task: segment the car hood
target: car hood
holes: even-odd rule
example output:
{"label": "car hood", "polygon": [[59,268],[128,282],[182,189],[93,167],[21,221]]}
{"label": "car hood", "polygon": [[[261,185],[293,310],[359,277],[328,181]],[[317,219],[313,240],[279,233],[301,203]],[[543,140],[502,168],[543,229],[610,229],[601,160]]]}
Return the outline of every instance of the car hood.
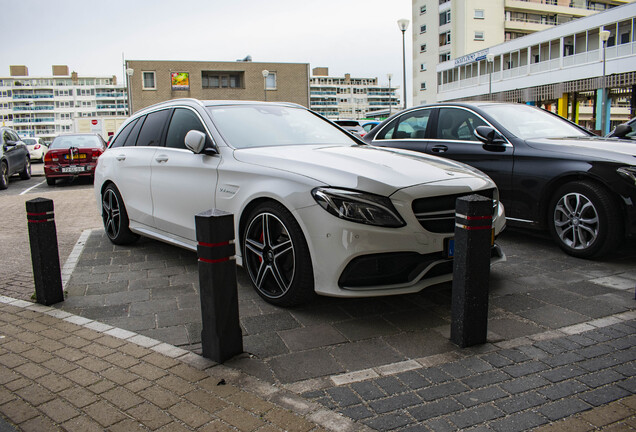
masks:
{"label": "car hood", "polygon": [[624,162],[634,165],[636,162],[636,142],[631,142],[623,140],[591,137],[591,138],[581,137],[583,138],[556,138],[534,139],[526,141],[528,145],[538,150],[568,154],[572,154],[602,160]]}
{"label": "car hood", "polygon": [[387,196],[402,188],[447,180],[452,178],[479,177],[489,179],[486,175],[463,164],[448,160],[403,150],[378,148],[369,146],[305,146],[265,147],[234,150],[235,159],[243,162],[295,173],[315,180],[326,185],[365,191]]}

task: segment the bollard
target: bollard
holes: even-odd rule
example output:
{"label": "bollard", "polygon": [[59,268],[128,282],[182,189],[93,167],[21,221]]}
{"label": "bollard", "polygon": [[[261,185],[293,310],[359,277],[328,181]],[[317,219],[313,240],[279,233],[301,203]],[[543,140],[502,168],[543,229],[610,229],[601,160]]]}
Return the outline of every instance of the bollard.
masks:
{"label": "bollard", "polygon": [[242,334],[239,322],[237,286],[234,235],[234,225],[233,214],[214,209],[197,214],[195,218],[198,260],[200,293],[202,320],[202,353],[204,357],[211,359],[219,364],[232,357],[243,352]]}
{"label": "bollard", "polygon": [[26,202],[26,207],[33,272],[37,304],[50,305],[63,301],[64,297],[61,276],[56,228],[54,220],[54,207],[52,199],[36,198]]}
{"label": "bollard", "polygon": [[492,234],[492,215],[493,207],[492,200],[478,195],[471,195],[458,198],[456,202],[456,221],[454,241],[454,264],[452,288],[451,321],[451,341],[463,348],[487,342],[488,298]]}

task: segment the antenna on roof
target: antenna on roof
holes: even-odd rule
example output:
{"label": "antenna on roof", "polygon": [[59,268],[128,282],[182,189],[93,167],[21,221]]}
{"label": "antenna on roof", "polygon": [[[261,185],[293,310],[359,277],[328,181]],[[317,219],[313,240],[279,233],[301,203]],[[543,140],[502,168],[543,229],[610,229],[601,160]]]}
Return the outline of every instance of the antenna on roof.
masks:
{"label": "antenna on roof", "polygon": [[237,62],[251,62],[252,60],[252,59],[251,55],[247,55],[246,57],[242,59],[238,59]]}

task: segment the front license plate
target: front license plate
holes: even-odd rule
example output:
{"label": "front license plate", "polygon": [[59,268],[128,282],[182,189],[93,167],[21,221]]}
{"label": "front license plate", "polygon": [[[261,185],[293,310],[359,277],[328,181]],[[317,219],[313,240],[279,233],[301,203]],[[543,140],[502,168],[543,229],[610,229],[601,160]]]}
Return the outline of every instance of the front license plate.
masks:
{"label": "front license plate", "polygon": [[85,171],[85,167],[81,166],[72,166],[68,167],[62,167],[61,171],[63,172],[61,173],[74,173],[83,172]]}
{"label": "front license plate", "polygon": [[444,253],[445,257],[450,258],[454,257],[454,239],[452,238],[448,238],[444,240]]}

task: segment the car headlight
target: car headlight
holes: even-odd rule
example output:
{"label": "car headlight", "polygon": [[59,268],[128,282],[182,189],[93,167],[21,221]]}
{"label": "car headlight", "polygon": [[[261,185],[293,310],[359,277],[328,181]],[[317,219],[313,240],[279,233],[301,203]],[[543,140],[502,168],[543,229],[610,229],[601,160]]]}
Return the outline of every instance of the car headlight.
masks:
{"label": "car headlight", "polygon": [[331,188],[316,188],[311,192],[318,204],[330,213],[339,218],[350,221],[364,224],[387,227],[400,227],[406,224],[397,212],[389,199],[385,197],[351,190]]}
{"label": "car headlight", "polygon": [[636,186],[636,167],[622,167],[617,169],[617,173],[621,176],[629,181],[635,186]]}

